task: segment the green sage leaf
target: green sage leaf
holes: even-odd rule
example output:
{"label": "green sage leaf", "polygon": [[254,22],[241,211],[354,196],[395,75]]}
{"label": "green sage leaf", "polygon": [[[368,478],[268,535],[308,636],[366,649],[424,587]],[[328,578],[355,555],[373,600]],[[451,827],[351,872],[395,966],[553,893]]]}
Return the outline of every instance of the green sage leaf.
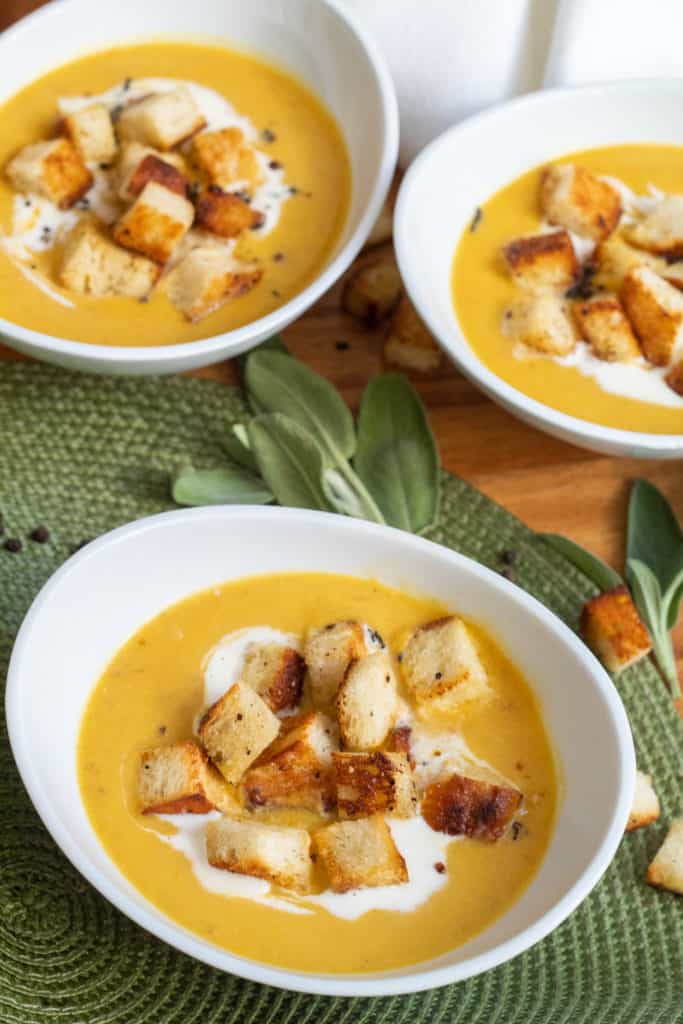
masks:
{"label": "green sage leaf", "polygon": [[376,504],[360,480],[352,470],[345,473],[336,468],[328,468],[323,471],[322,483],[327,500],[334,511],[352,517],[380,523],[386,522]]}
{"label": "green sage leaf", "polygon": [[671,636],[668,624],[666,603],[663,599],[660,583],[652,569],[645,563],[637,559],[631,559],[627,564],[629,580],[635,604],[649,631],[653,645],[653,652],[658,666],[668,684],[674,697],[680,697],[681,690]]}
{"label": "green sage leaf", "polygon": [[277,351],[285,354],[289,354],[288,350],[281,335],[277,333],[266,339],[254,348],[247,351],[238,356],[237,360],[239,368],[243,372],[247,361],[252,354],[256,352],[267,351]]}
{"label": "green sage leaf", "polygon": [[248,423],[247,430],[250,446],[258,464],[261,474],[280,505],[329,511],[330,507],[322,487],[322,478],[325,467],[325,456],[314,437],[298,423],[282,413],[274,412],[257,416]]}
{"label": "green sage leaf", "polygon": [[229,426],[226,434],[223,440],[223,446],[228,455],[239,465],[250,470],[258,472],[258,464],[249,446],[247,429],[244,424],[238,423]]}
{"label": "green sage leaf", "polygon": [[561,535],[550,533],[539,533],[538,536],[562,555],[597,586],[603,593],[625,583],[623,578],[613,569],[599,558],[568,538]]}
{"label": "green sage leaf", "polygon": [[629,501],[627,543],[627,562],[638,561],[647,565],[657,578],[663,599],[667,606],[667,628],[673,628],[678,617],[683,588],[683,533],[675,515],[667,500],[654,485],[644,480],[638,480],[633,486]]}
{"label": "green sage leaf", "polygon": [[171,491],[173,499],[177,504],[187,506],[196,506],[226,504],[267,504],[273,501],[273,494],[259,478],[239,467],[228,466],[215,469],[196,469],[189,464],[181,468],[172,476]]}

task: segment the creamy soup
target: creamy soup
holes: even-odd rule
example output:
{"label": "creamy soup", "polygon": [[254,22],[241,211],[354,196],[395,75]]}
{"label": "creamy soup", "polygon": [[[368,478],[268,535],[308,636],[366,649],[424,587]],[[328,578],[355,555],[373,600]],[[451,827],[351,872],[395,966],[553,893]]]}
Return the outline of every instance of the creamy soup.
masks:
{"label": "creamy soup", "polygon": [[[101,218],[106,232],[123,211],[107,194],[108,165],[88,164],[95,183],[85,197],[67,210],[58,210],[52,203],[16,193],[6,175],[0,175],[0,318],[57,337],[106,345],[158,345],[186,342],[234,329],[272,312],[308,285],[328,262],[346,220],[350,193],[350,166],[344,140],[332,116],[304,85],[284,71],[247,54],[200,43],[159,41],[127,46],[89,55],[52,71],[19,92],[0,108],[3,130],[0,146],[0,167],[5,167],[22,148],[54,136],[57,120],[93,103],[105,104],[115,119],[122,104],[179,87],[189,89],[210,131],[237,126],[255,152],[263,180],[248,200],[264,217],[256,230],[245,230],[232,245],[238,264],[257,268],[261,278],[253,288],[192,323],[166,297],[163,276],[145,301],[119,296],[93,297],[59,286],[66,236],[81,217]],[[179,157],[191,153],[191,142],[177,147]]]}
{"label": "creamy soup", "polygon": [[[428,723],[412,716],[415,775],[423,786],[447,771],[482,772],[522,791],[524,800],[511,829],[495,843],[432,831],[420,816],[390,821],[392,836],[411,875],[407,883],[335,893],[322,883],[309,895],[295,895],[261,880],[208,866],[203,841],[206,815],[142,816],[137,787],[141,753],[160,744],[173,744],[192,735],[198,712],[236,680],[246,641],[265,642],[277,637],[297,647],[307,629],[344,618],[373,625],[365,634],[370,649],[380,635],[394,656],[402,707],[410,714],[398,656],[408,630],[448,613],[442,604],[363,579],[317,574],[286,574],[249,578],[201,592],[169,608],[141,628],[116,655],[95,687],[83,718],[78,753],[80,786],[89,818],[107,852],[131,883],[164,913],[190,931],[238,955],[292,969],[327,972],[366,972],[403,966],[438,956],[470,939],[497,918],[519,897],[538,869],[552,834],[558,790],[553,757],[537,702],[521,674],[485,630],[467,623],[488,676],[490,696]],[[260,810],[253,815],[266,822],[315,830],[326,823],[312,812]]]}

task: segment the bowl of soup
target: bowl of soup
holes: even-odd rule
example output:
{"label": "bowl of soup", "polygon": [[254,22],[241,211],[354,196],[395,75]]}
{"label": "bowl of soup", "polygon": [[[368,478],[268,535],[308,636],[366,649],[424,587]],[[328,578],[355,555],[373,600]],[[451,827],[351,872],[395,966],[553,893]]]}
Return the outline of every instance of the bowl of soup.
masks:
{"label": "bowl of soup", "polygon": [[683,91],[679,81],[644,81],[552,90],[523,97],[477,116],[449,130],[425,150],[405,177],[396,210],[396,247],[401,271],[420,314],[462,371],[495,400],[526,422],[572,443],[603,452],[638,457],[675,458],[683,454],[683,392],[680,363],[683,352],[682,246],[676,236],[677,210],[683,207],[683,138],[677,114]]}
{"label": "bowl of soup", "polygon": [[18,350],[64,366],[105,373],[165,373],[206,365],[246,350],[286,326],[313,304],[348,267],[372,228],[391,181],[398,145],[396,102],[390,77],[372,41],[344,10],[325,0],[298,0],[286,6],[267,0],[242,5],[230,0],[109,4],[95,19],[87,0],[66,0],[35,12],[0,36],[3,70],[0,110],[5,128],[0,154],[0,336]]}
{"label": "bowl of soup", "polygon": [[[581,641],[547,609],[507,580],[454,552],[409,534],[357,520],[300,510],[221,507],[168,513],[125,526],[90,544],[59,569],[36,599],[17,637],[9,672],[6,713],[13,752],[32,801],[55,840],[80,872],[119,909],[165,942],[222,970],[278,987],[334,995],[386,995],[426,989],[466,978],[507,961],[549,933],[582,901],[605,871],[623,834],[634,787],[634,753],[627,719],[613,682]],[[108,582],[94,593],[92,578]]]}

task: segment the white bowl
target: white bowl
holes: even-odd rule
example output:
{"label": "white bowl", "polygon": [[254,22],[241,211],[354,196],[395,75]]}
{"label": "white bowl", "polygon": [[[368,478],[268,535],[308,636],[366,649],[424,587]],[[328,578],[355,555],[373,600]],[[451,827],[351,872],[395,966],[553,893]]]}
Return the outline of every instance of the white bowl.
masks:
{"label": "white bowl", "polygon": [[58,0],[27,17],[0,36],[0,104],[43,73],[88,52],[150,37],[203,39],[254,52],[293,72],[315,92],[333,113],[344,134],[350,157],[352,177],[351,206],[343,232],[329,261],[312,283],[274,312],[240,328],[202,340],[156,347],[121,347],[101,346],[52,337],[0,319],[0,337],[13,348],[48,362],[75,369],[112,374],[161,374],[201,367],[240,354],[289,325],[322,296],[351,264],[370,232],[390,187],[398,151],[398,118],[395,93],[385,62],[368,34],[336,0],[207,0],[118,0],[114,3],[98,3],[95,17],[92,0]]}
{"label": "white bowl", "polygon": [[462,332],[452,304],[451,273],[455,248],[476,207],[507,183],[537,165],[576,150],[618,143],[650,142],[683,144],[683,79],[615,83],[540,92],[503,104],[454,126],[427,147],[410,168],[403,181],[396,206],[394,235],[398,262],[407,289],[421,316],[461,371],[492,398],[521,419],[561,439],[600,452],[633,457],[677,458],[683,455],[683,434],[651,434],[601,426],[563,413],[528,396],[500,378],[479,359]]}
{"label": "white bowl", "polygon": [[[59,569],[37,597],[20,630],[11,659],[7,687],[7,721],[14,756],[33,803],[52,836],[79,871],[126,915],[171,945],[217,968],[263,983],[306,992],[334,995],[387,995],[422,990],[467,978],[516,956],[554,929],[589,893],[610,863],[622,836],[634,791],[635,761],[629,725],[617,691],[595,658],[561,621],[525,592],[471,560],[413,535],[353,519],[307,511],[248,507],[219,507],[162,514],[125,526],[88,545]],[[505,914],[474,939],[439,958],[408,967],[369,974],[332,975],[284,970],[232,955],[174,923],[133,888],[104,851],[86,816],[77,781],[76,748],[82,713],[95,683],[112,656],[136,629],[167,606],[203,588],[248,575],[308,570],[374,577],[389,585],[426,593],[458,608],[488,629],[525,674],[539,699],[557,759],[562,789],[556,826],[547,855],[527,890]]]}

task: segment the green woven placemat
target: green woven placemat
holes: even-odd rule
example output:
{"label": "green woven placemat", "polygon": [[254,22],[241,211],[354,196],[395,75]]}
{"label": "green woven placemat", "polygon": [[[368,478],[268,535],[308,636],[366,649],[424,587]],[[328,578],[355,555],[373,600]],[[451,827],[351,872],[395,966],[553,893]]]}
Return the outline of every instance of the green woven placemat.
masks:
{"label": "green woven placemat", "polygon": [[[0,742],[0,1022],[84,1024],[237,1024],[311,1024],[400,1024],[585,1024],[675,1024],[683,1020],[683,958],[680,899],[644,885],[643,874],[673,815],[680,812],[680,724],[652,666],[642,664],[624,675],[618,684],[632,724],[640,764],[655,775],[663,807],[662,823],[625,838],[614,862],[594,892],[558,930],[527,953],[481,977],[428,993],[384,999],[324,999],[277,991],[225,975],[176,952],[131,923],[89,886],[63,857],[35,815],[15,769],[3,724]],[[129,380],[90,378],[36,365],[7,364],[0,366],[0,510],[5,514],[6,534],[24,537],[24,549],[16,555],[0,549],[0,678],[4,679],[14,634],[40,586],[78,543],[130,520],[168,508],[167,471],[187,456],[205,465],[220,459],[216,425],[238,415],[243,408],[238,392],[215,383],[180,378]],[[442,523],[432,538],[499,570],[501,549],[515,548],[519,557],[514,569],[518,582],[573,626],[591,584],[508,513],[458,479],[445,478]],[[53,538],[44,546],[25,539],[38,523],[48,524]],[[586,793],[586,816],[591,814],[590,793]]]}

